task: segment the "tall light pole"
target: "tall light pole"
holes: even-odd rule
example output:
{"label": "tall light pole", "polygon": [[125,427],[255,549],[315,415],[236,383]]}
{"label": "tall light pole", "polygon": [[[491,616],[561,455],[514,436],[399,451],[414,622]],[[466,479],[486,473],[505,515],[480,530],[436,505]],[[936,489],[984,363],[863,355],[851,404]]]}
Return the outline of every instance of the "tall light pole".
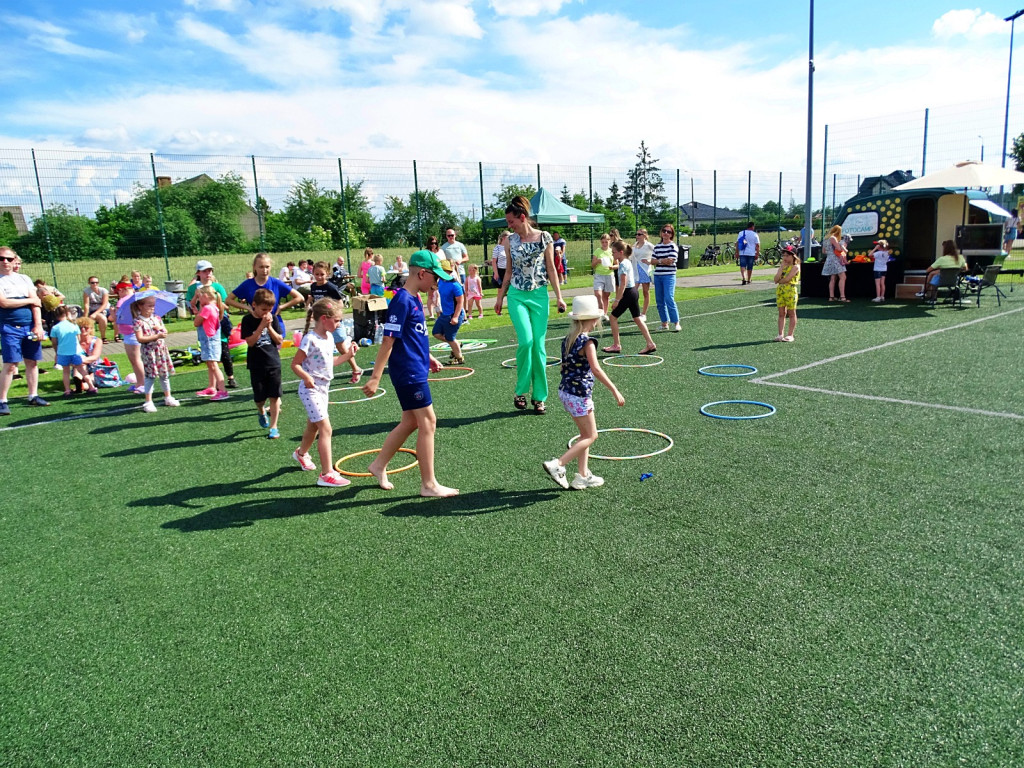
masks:
{"label": "tall light pole", "polygon": [[[1016,18],[1024,15],[1024,9],[1021,9],[1012,15],[1003,20],[1011,22],[1011,31],[1009,51],[1009,59],[1007,85],[1007,92],[1004,122],[1004,132],[1002,148],[1002,156],[1001,167],[1006,168],[1006,163],[1008,136],[1008,125],[1012,68],[1013,41],[1014,35],[1014,26]],[[1000,187],[1000,203],[1005,206],[1004,193],[1004,188]]]}
{"label": "tall light pole", "polygon": [[981,134],[977,136],[981,141],[980,162],[984,164],[984,138]]}
{"label": "tall light pole", "polygon": [[813,90],[814,58],[813,53],[814,31],[814,0],[810,0],[809,31],[808,105],[807,114],[807,145],[805,195],[805,224],[803,238],[805,260],[812,255],[811,246],[813,241],[812,214],[812,174],[813,104]]}

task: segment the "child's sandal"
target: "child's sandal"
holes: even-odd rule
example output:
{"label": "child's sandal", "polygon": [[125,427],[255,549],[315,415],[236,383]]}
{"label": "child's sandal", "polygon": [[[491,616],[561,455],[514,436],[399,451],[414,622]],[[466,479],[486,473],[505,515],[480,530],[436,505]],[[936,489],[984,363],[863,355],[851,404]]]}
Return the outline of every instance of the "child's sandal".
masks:
{"label": "child's sandal", "polygon": [[524,395],[516,395],[514,397],[513,404],[516,409],[521,410],[525,410],[527,407],[527,397]]}
{"label": "child's sandal", "polygon": [[532,400],[531,402],[535,413],[542,414],[546,414],[546,406],[545,402],[541,401]]}

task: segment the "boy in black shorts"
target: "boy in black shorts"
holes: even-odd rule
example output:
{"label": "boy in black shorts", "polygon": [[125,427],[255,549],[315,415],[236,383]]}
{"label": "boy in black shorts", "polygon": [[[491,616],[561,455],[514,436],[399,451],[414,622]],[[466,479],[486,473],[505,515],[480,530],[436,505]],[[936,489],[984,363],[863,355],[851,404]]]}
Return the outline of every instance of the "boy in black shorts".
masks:
{"label": "boy in black shorts", "polygon": [[[283,340],[275,327],[273,312],[276,297],[272,291],[259,289],[255,292],[249,313],[244,316],[240,325],[240,335],[247,345],[247,365],[250,375],[254,401],[258,410],[259,425],[263,428],[269,428],[268,439],[279,439],[278,422],[282,392],[281,362],[278,350]],[[267,412],[267,400],[269,400],[269,420]]]}

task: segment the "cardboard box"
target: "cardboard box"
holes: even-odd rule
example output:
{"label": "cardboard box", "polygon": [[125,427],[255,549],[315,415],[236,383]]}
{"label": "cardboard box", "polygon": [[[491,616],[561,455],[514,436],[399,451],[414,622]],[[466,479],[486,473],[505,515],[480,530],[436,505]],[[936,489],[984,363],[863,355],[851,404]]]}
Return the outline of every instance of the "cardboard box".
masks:
{"label": "cardboard box", "polygon": [[368,312],[388,309],[385,297],[364,295],[359,295],[352,297],[352,311]]}

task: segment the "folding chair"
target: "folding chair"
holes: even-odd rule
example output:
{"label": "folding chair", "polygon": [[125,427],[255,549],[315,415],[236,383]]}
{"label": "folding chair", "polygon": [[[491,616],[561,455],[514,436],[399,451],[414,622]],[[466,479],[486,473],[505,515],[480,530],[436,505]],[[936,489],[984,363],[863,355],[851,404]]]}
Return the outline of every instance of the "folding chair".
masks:
{"label": "folding chair", "polygon": [[939,280],[930,301],[930,305],[934,307],[937,301],[939,290],[946,289],[947,293],[942,303],[948,303],[954,306],[962,306],[961,302],[963,297],[963,293],[961,287],[961,268],[953,267],[951,268],[943,268],[939,270]]}
{"label": "folding chair", "polygon": [[1001,298],[1006,298],[1006,295],[997,284],[997,279],[1002,267],[998,264],[994,264],[987,267],[982,275],[978,280],[976,289],[977,297],[977,304],[980,308],[980,300],[982,292],[985,288],[993,288],[996,293],[997,299],[997,305],[1001,307]]}

